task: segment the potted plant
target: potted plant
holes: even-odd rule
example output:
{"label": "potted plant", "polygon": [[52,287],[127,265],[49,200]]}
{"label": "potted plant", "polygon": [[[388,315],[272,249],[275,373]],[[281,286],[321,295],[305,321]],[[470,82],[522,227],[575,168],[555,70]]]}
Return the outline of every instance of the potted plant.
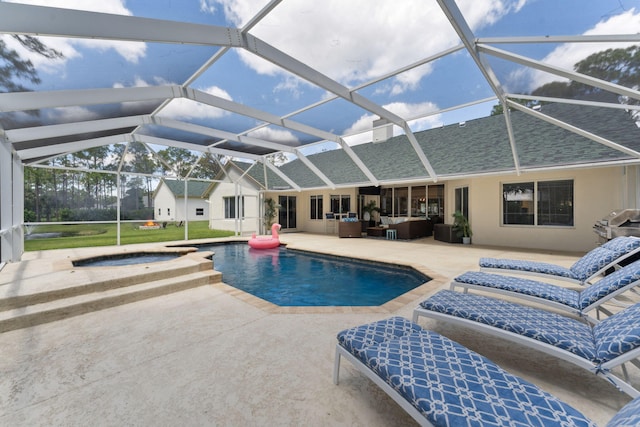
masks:
{"label": "potted plant", "polygon": [[362,207],[363,215],[363,220],[368,223],[370,227],[372,227],[376,224],[373,218],[373,214],[376,212],[380,213],[380,209],[376,206],[376,201],[374,200],[370,200],[367,204]]}
{"label": "potted plant", "polygon": [[268,198],[264,200],[264,207],[263,224],[266,230],[270,229],[276,217],[281,206],[275,202],[274,198]]}
{"label": "potted plant", "polygon": [[456,232],[458,237],[462,237],[463,244],[470,244],[470,240],[472,233],[470,225],[468,220],[464,214],[459,211],[457,211],[452,215],[454,218],[453,228]]}

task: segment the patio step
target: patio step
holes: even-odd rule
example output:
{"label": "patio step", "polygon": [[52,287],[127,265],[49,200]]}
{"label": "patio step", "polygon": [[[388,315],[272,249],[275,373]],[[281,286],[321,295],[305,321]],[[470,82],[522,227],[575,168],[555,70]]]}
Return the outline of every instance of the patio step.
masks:
{"label": "patio step", "polygon": [[108,289],[48,300],[48,301],[21,307],[0,311],[0,333],[47,323],[100,310],[185,290],[218,282],[222,280],[222,274],[212,269],[208,269],[178,276]]}

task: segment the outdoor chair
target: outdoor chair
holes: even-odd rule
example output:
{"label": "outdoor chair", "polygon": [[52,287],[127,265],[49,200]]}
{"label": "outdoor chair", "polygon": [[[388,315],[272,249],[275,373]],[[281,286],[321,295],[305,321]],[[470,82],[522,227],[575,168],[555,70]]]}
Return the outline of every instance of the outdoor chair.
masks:
{"label": "outdoor chair", "polygon": [[[345,358],[385,392],[422,426],[492,425],[497,426],[596,426],[593,422],[572,407],[527,381],[509,373],[488,359],[445,337],[400,317],[387,319],[344,330],[338,334],[334,370],[334,383],[338,385],[341,356]],[[625,405],[608,423],[608,427],[632,426],[640,424],[640,397]]]}
{"label": "outdoor chair", "polygon": [[517,274],[527,274],[568,281],[582,285],[586,285],[596,278],[612,268],[619,265],[623,261],[640,251],[640,238],[629,236],[620,236],[605,243],[589,252],[568,268],[554,264],[541,262],[510,259],[488,258],[481,258],[479,262],[482,271],[488,271]]}
{"label": "outdoor chair", "polygon": [[[567,361],[607,379],[622,391],[635,398],[640,392],[627,382],[626,371],[622,365],[629,361],[636,366],[640,366],[636,359],[640,354],[640,304],[633,305],[593,325],[560,314],[476,294],[463,293],[446,290],[442,290],[420,303],[413,313],[413,319],[415,323],[420,315],[477,330],[533,348]],[[613,373],[612,368],[620,368],[625,374],[624,379]]]}
{"label": "outdoor chair", "polygon": [[523,278],[482,272],[467,272],[454,278],[449,289],[463,288],[465,293],[470,289],[478,291],[491,292],[514,298],[519,298],[541,304],[547,307],[566,311],[589,319],[588,312],[596,309],[608,315],[612,313],[601,305],[627,291],[634,288],[640,284],[640,261],[635,261],[579,291],[561,286]]}

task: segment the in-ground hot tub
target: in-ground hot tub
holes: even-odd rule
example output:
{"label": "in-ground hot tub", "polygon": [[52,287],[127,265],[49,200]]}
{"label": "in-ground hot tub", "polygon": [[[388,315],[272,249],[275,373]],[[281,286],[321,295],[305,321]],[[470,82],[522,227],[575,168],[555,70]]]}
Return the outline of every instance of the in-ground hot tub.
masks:
{"label": "in-ground hot tub", "polygon": [[82,259],[74,260],[72,263],[74,267],[120,266],[125,266],[173,260],[191,251],[152,252],[144,251],[135,252],[112,254],[96,256]]}

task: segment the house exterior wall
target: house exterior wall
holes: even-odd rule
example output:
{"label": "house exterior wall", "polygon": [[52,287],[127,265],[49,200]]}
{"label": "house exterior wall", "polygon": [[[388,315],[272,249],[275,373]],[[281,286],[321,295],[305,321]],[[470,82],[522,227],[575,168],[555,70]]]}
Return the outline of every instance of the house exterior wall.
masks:
{"label": "house exterior wall", "polygon": [[[249,186],[237,186],[233,183],[219,183],[210,194],[210,204],[211,208],[209,216],[209,228],[212,229],[233,231],[240,235],[249,235],[253,233],[259,233],[260,218],[259,199],[259,193],[257,189]],[[245,214],[244,218],[225,218],[225,208],[224,197],[236,197],[236,190],[240,196],[244,196],[244,210]]]}
{"label": "house exterior wall", "polygon": [[158,188],[154,195],[154,217],[155,221],[176,221],[177,216],[176,207],[176,201],[173,194],[166,185],[160,183],[160,188]]}
{"label": "house exterior wall", "polygon": [[[593,227],[595,222],[618,208],[636,208],[636,201],[625,195],[637,193],[637,167],[609,167],[605,168],[562,170],[550,172],[528,173],[517,176],[486,177],[452,181],[446,182],[446,222],[451,223],[455,200],[454,195],[455,188],[466,185],[469,187],[469,218],[473,233],[472,242],[476,244],[550,250],[585,252],[597,246],[599,242]],[[502,225],[502,184],[509,183],[572,179],[574,183],[574,227],[545,226]]]}
{"label": "house exterior wall", "polygon": [[[185,206],[183,196],[177,199],[166,185],[161,185],[157,190],[154,196],[154,220],[159,222],[170,221],[185,221]],[[210,210],[208,200],[194,197],[189,197],[187,203],[188,221],[201,221],[208,220]],[[199,209],[201,209],[202,214],[198,215]]]}
{"label": "house exterior wall", "polygon": [[[325,220],[325,213],[331,212],[330,200],[332,195],[346,196],[350,196],[351,212],[357,212],[358,204],[358,188],[341,188],[331,190],[327,189],[315,190],[298,192],[294,191],[288,192],[266,193],[265,198],[270,197],[277,201],[279,196],[284,195],[295,196],[297,201],[296,212],[296,229],[291,231],[302,231],[321,234],[337,234],[338,228],[336,220]],[[323,207],[321,215],[321,219],[311,219],[311,196],[322,196],[323,200]],[[349,212],[344,212],[345,216]]]}
{"label": "house exterior wall", "polygon": [[[625,208],[640,208],[640,168],[635,166],[582,169],[572,169],[516,175],[471,178],[438,182],[445,184],[445,223],[452,223],[455,206],[455,188],[469,186],[469,217],[473,233],[472,242],[481,245],[512,247],[560,251],[585,252],[598,246],[598,237],[593,230],[594,223],[615,210]],[[570,227],[502,225],[502,184],[523,182],[557,180],[570,179],[574,181],[574,225]],[[337,224],[325,219],[324,212],[330,212],[330,195],[341,194],[351,195],[352,211],[357,212],[357,188],[333,190],[321,190],[280,193],[268,193],[264,196],[276,198],[283,194],[297,196],[297,231],[325,234],[337,234]],[[323,218],[319,220],[310,220],[310,195],[323,195]],[[378,200],[378,196],[365,196],[365,202],[369,199]]]}

